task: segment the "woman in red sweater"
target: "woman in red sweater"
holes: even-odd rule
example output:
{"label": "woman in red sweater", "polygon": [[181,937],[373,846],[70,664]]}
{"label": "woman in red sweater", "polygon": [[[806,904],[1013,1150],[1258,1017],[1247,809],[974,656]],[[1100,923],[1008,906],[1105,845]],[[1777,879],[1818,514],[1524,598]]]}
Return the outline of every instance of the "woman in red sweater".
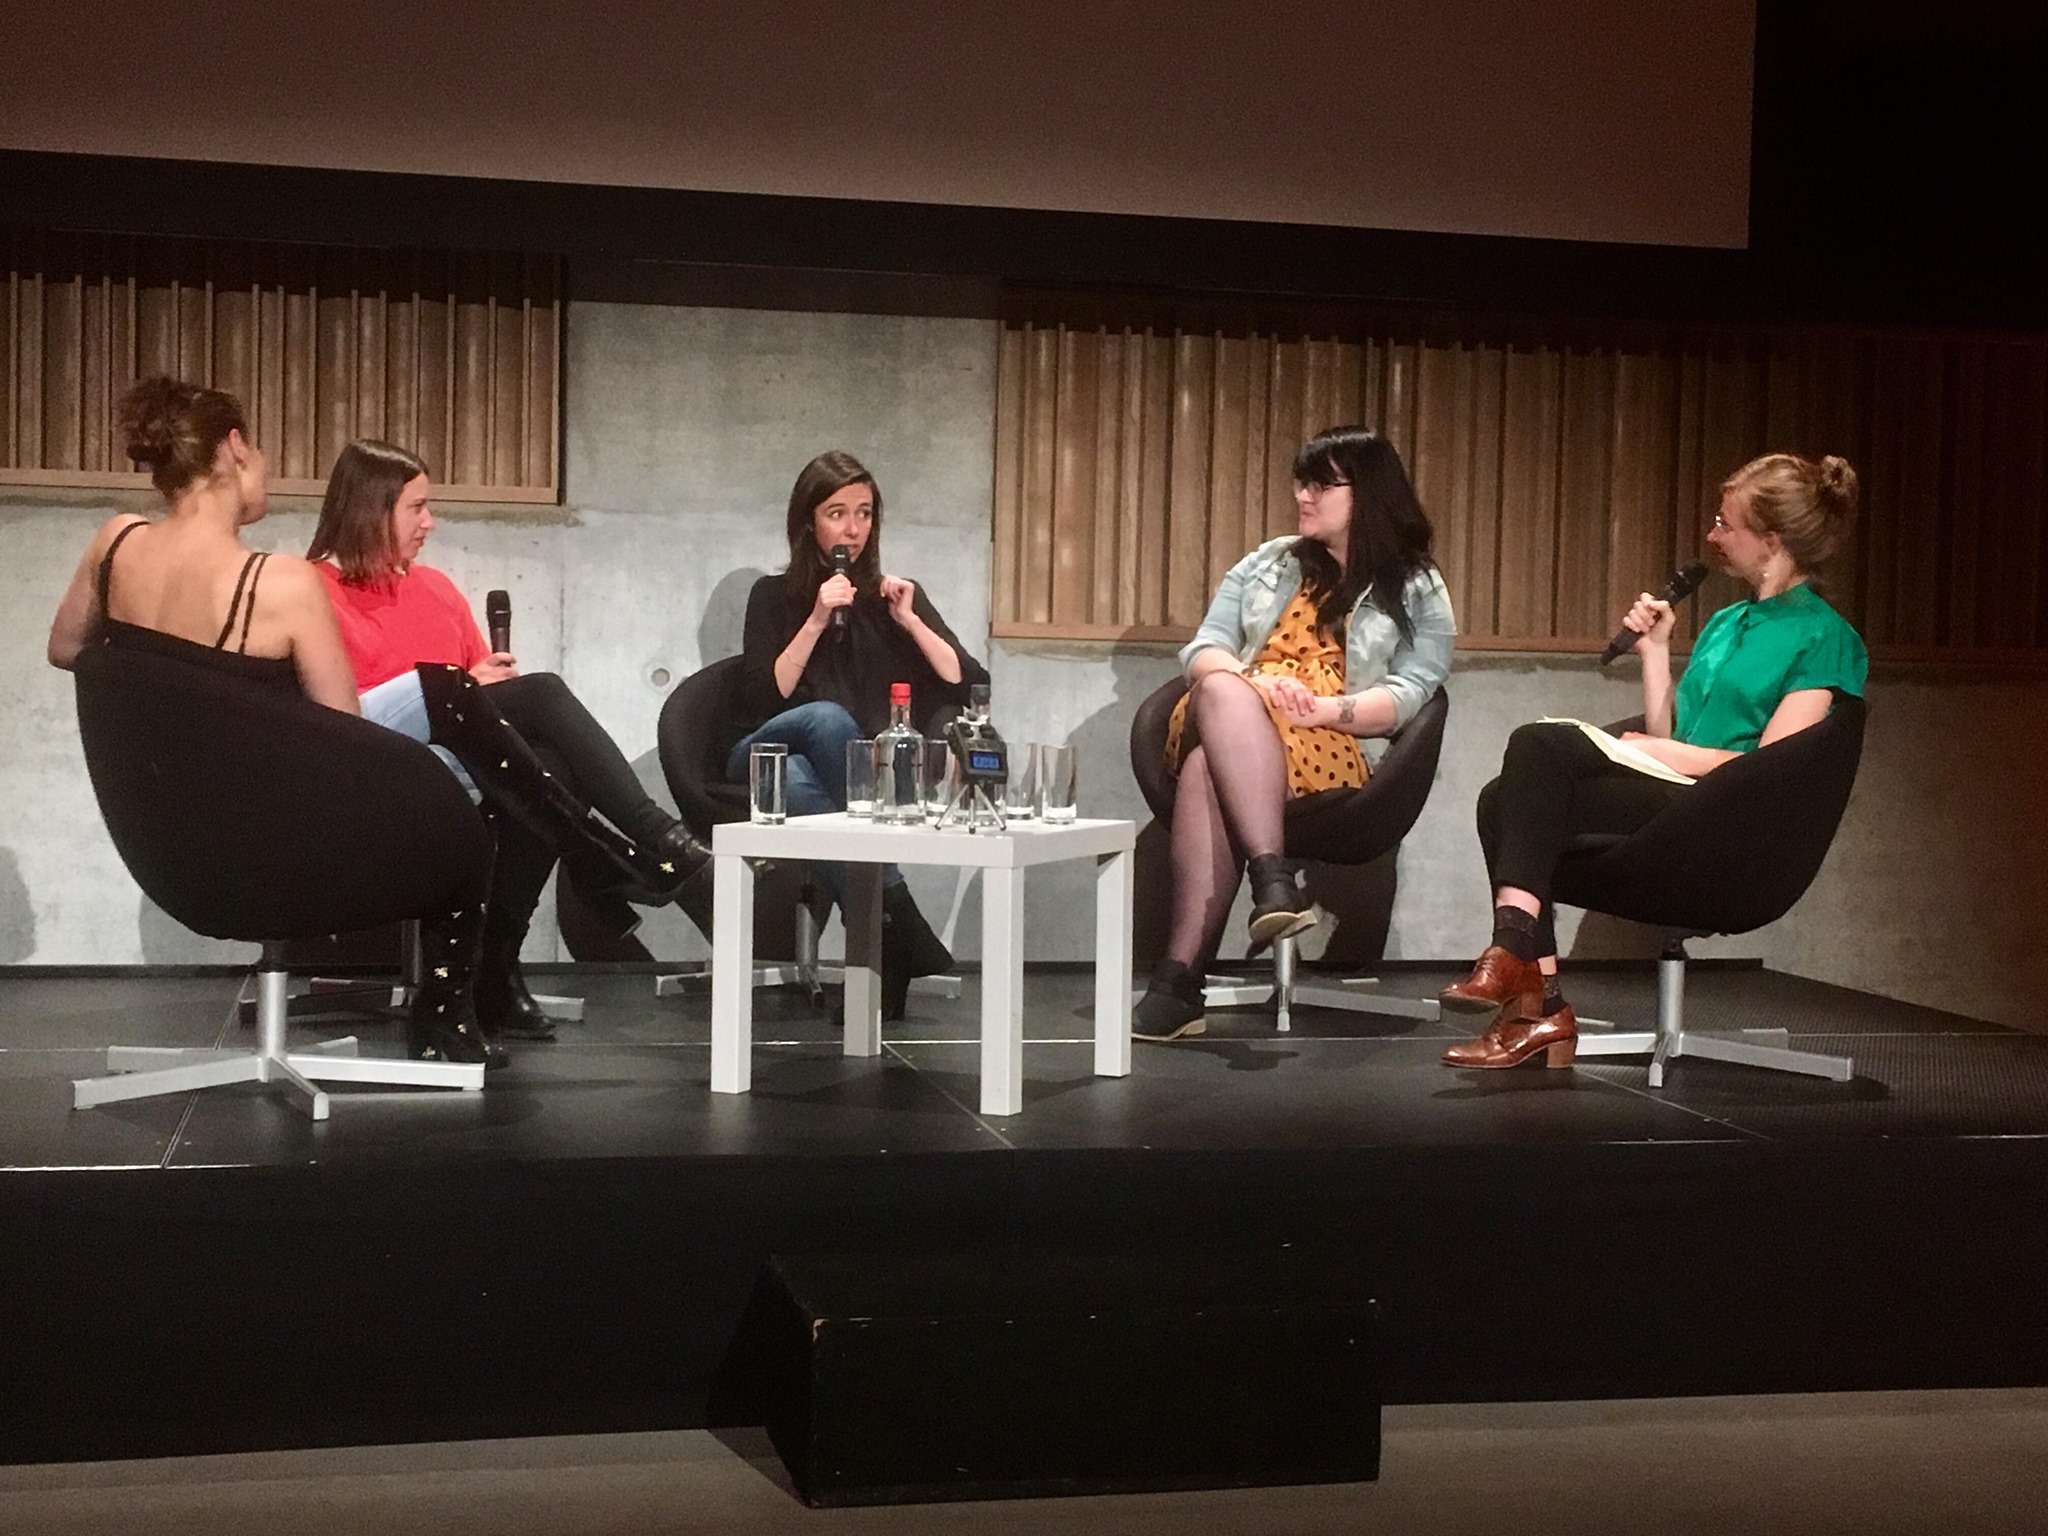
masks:
{"label": "woman in red sweater", "polygon": [[535,907],[558,855],[581,891],[598,898],[624,932],[637,921],[621,900],[665,904],[707,863],[708,850],[677,820],[648,797],[615,742],[556,674],[521,674],[512,654],[490,651],[462,595],[445,575],[417,561],[433,525],[429,472],[416,455],[381,442],[359,441],[343,449],[330,476],[318,527],[307,555],[328,586],[366,717],[433,745],[482,797],[496,827],[499,845],[475,991],[478,1018],[487,1031],[519,1038],[548,1038],[554,1026],[531,997],[519,969],[519,953]]}

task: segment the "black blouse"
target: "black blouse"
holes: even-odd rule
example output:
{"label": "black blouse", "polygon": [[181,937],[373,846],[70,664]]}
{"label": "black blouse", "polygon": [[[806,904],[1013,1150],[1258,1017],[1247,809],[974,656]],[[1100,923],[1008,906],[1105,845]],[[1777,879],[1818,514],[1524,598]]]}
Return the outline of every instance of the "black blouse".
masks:
{"label": "black blouse", "polygon": [[761,577],[751,589],[745,623],[740,705],[745,715],[742,735],[787,709],[814,701],[836,702],[848,710],[865,734],[872,735],[888,725],[890,684],[910,683],[913,721],[924,733],[968,702],[970,686],[989,681],[986,669],[966,652],[918,584],[913,597],[913,612],[954,650],[963,676],[958,684],[944,682],[932,668],[912,637],[890,617],[888,605],[878,594],[862,592],[849,607],[846,629],[821,635],[793,692],[785,698],[776,685],[773,664],[810,615],[815,602],[815,587],[797,597],[782,574]]}

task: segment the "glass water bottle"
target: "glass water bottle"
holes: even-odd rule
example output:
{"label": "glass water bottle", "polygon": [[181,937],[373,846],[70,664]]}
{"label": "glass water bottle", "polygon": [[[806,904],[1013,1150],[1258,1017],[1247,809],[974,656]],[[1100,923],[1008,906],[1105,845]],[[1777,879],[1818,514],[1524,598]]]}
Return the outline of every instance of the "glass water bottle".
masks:
{"label": "glass water bottle", "polygon": [[875,739],[875,786],[874,821],[885,824],[920,824],[924,821],[923,780],[925,768],[924,737],[910,722],[910,685],[902,682],[891,684],[891,722]]}

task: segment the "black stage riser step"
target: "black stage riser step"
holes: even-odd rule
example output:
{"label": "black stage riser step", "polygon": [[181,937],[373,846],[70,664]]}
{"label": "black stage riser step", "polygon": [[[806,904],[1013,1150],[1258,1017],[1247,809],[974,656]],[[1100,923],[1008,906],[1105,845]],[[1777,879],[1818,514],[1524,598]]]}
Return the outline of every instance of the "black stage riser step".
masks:
{"label": "black stage riser step", "polygon": [[1617,1145],[1560,1148],[1062,1152],[869,1157],[721,1157],[352,1168],[20,1172],[0,1176],[1,1458],[22,1461],[703,1425],[761,1266],[771,1254],[873,1253],[1147,1255],[1200,1265],[1206,1255],[1298,1253],[1352,1266],[1382,1309],[1382,1389],[1389,1403],[2048,1384],[2047,1141]]}

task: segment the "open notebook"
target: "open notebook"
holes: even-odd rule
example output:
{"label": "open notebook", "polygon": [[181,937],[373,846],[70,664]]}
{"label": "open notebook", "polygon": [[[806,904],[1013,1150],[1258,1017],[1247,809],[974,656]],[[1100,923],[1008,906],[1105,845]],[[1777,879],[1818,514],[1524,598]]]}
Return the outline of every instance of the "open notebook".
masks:
{"label": "open notebook", "polygon": [[1542,723],[1556,723],[1576,726],[1613,762],[1652,777],[1683,785],[1695,783],[1694,779],[1671,768],[1631,743],[1620,739],[1601,728],[1581,720],[1546,716]]}

